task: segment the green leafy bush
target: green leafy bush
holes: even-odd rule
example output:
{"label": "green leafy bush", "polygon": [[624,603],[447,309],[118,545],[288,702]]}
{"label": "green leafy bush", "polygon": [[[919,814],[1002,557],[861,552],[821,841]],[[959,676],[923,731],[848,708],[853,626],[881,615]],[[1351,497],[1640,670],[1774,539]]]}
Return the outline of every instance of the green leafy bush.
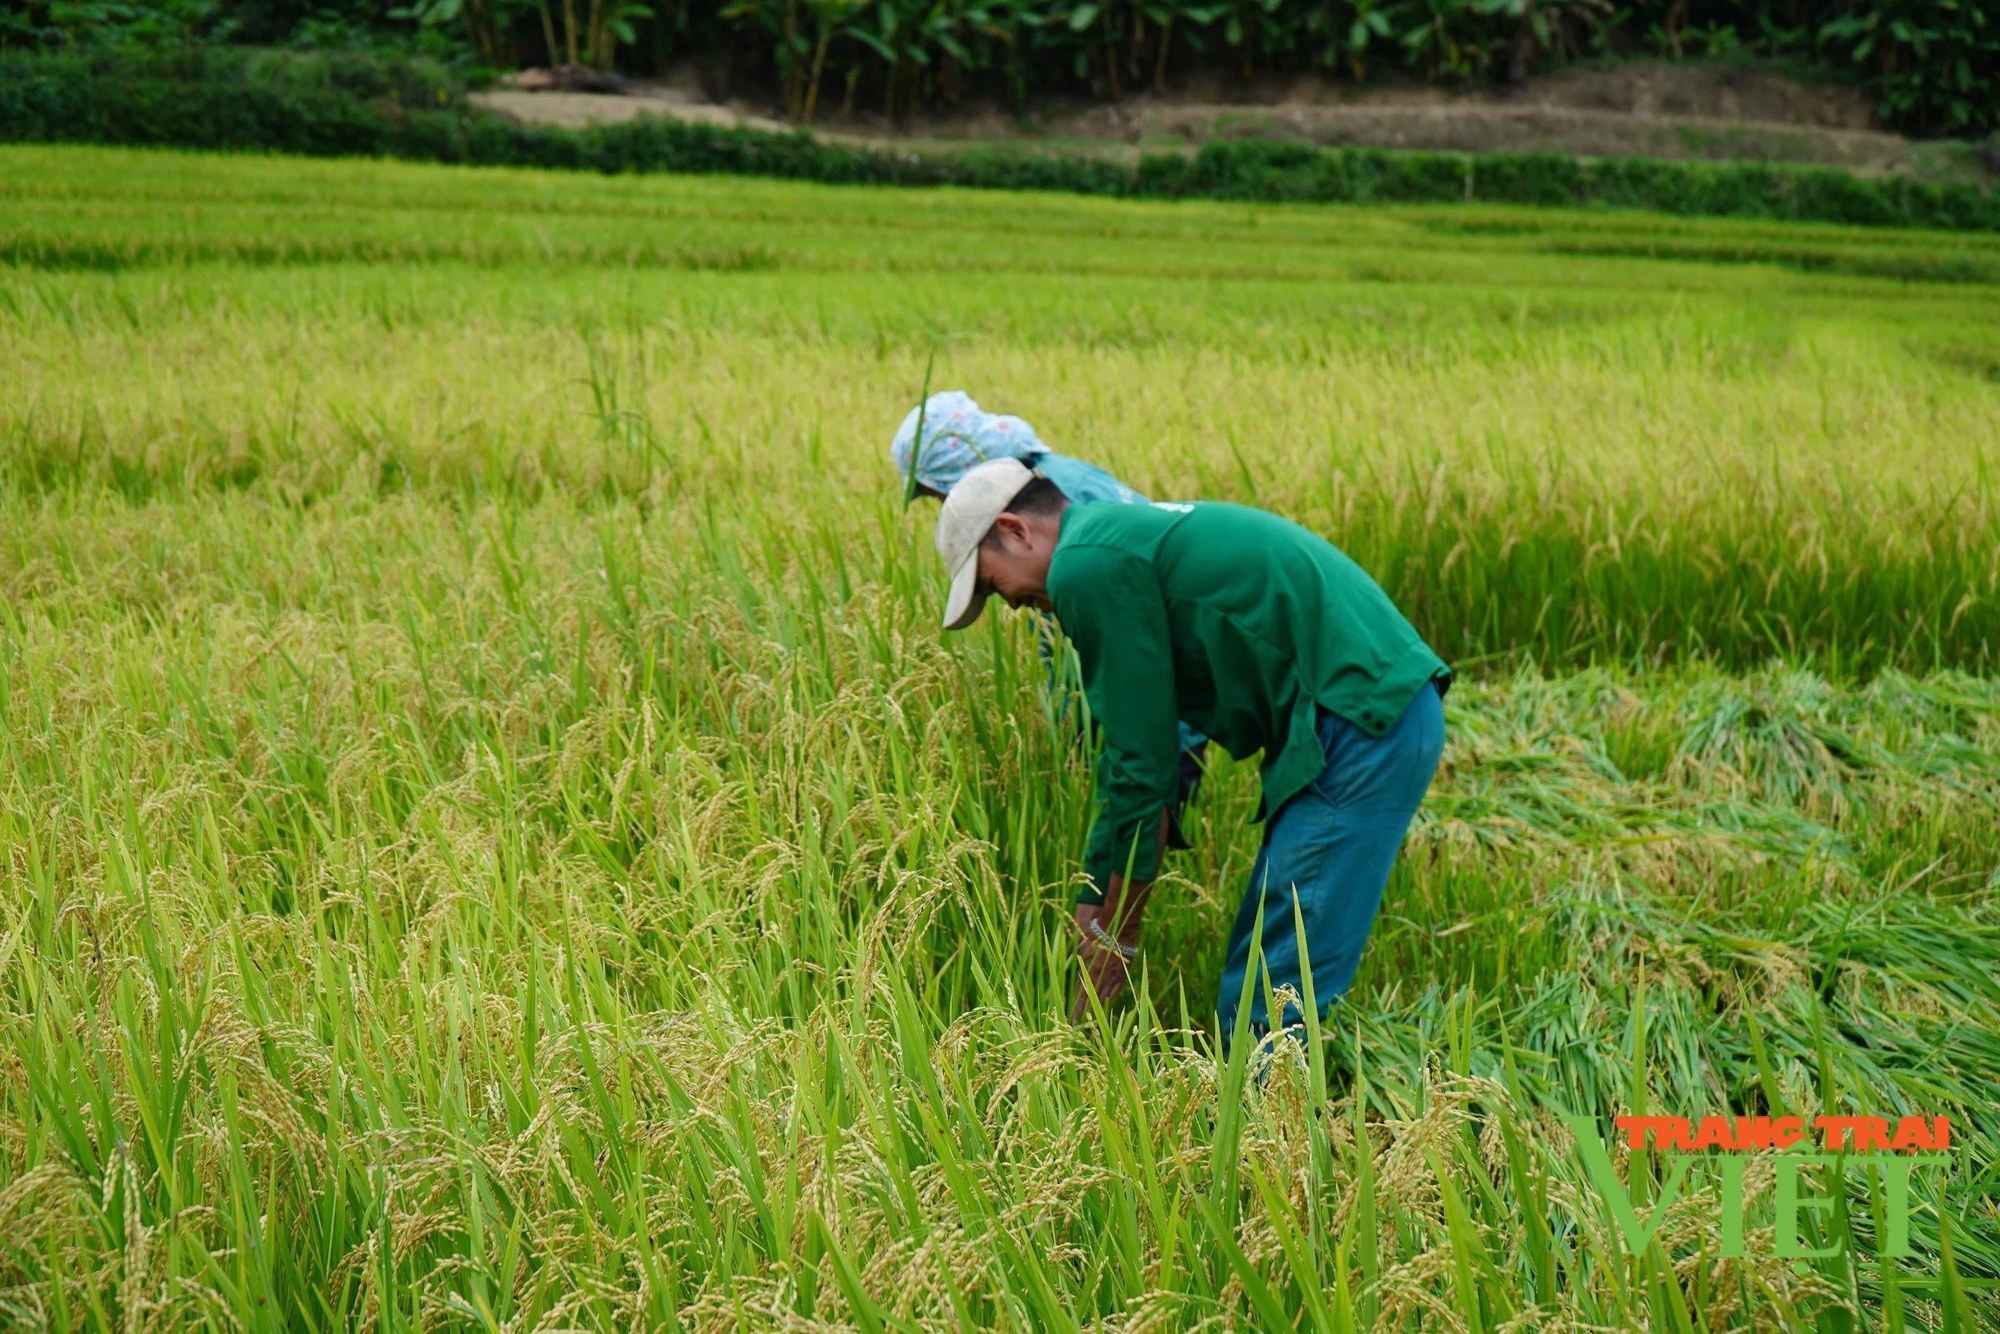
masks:
{"label": "green leafy bush", "polygon": [[1921,131],[1967,134],[2000,128],[2000,7],[1985,0],[1847,0],[1838,16],[1821,27],[1818,38],[1831,50],[1877,75],[1884,100],[1883,113],[1891,122]]}
{"label": "green leafy bush", "polygon": [[52,55],[0,54],[0,133],[13,140],[55,140],[213,148],[255,148],[316,155],[396,152],[395,137],[413,113],[446,111],[453,119],[463,119],[461,87],[437,64],[419,60],[394,60],[358,53],[315,54],[197,46],[150,54],[114,49],[68,51]]}

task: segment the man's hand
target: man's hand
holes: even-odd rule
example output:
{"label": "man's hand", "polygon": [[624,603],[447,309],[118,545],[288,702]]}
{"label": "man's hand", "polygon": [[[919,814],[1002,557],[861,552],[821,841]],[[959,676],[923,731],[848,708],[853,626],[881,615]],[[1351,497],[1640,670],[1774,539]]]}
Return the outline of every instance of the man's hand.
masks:
{"label": "man's hand", "polygon": [[[1102,904],[1077,904],[1074,920],[1079,934],[1078,954],[1080,973],[1072,1007],[1072,1023],[1082,1023],[1092,1014],[1091,994],[1094,990],[1099,1004],[1108,1008],[1126,985],[1131,965],[1095,933],[1093,923],[1127,949],[1136,949],[1144,910],[1152,887],[1151,880],[1132,880],[1113,874]],[[1156,855],[1164,856],[1168,832],[1168,813],[1162,810],[1158,826]]]}
{"label": "man's hand", "polygon": [[1080,973],[1073,1002],[1071,1019],[1073,1023],[1084,1023],[1093,1013],[1091,996],[1094,991],[1099,1005],[1109,1007],[1126,984],[1128,973],[1127,960],[1097,938],[1091,928],[1094,923],[1101,923],[1100,913],[1105,905],[1079,904],[1076,909],[1076,922],[1079,933],[1078,950]]}

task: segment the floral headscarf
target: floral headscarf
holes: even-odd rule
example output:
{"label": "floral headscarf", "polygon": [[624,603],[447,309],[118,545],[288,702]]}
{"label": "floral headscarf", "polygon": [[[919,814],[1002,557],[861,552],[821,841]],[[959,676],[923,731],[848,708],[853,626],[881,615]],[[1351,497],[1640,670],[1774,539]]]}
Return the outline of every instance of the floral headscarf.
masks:
{"label": "floral headscarf", "polygon": [[[947,494],[971,468],[996,458],[1016,458],[1031,466],[1050,452],[1037,436],[1032,426],[1021,418],[987,413],[963,391],[946,391],[931,395],[922,411],[924,439],[916,453],[916,483]],[[903,421],[892,442],[891,455],[899,474],[908,482],[920,411],[913,408]]]}

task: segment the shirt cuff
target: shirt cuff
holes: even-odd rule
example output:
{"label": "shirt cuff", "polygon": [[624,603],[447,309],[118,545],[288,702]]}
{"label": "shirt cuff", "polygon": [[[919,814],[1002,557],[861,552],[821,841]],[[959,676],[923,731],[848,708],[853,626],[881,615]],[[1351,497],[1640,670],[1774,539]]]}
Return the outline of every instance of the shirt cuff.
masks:
{"label": "shirt cuff", "polygon": [[1130,858],[1105,859],[1101,862],[1086,858],[1085,870],[1095,888],[1087,892],[1096,896],[1081,901],[1100,902],[1112,876],[1125,875],[1129,864],[1131,878],[1149,881],[1157,877],[1159,866],[1159,857],[1153,831],[1157,828],[1158,813],[1143,827],[1147,830],[1142,847],[1135,848]]}

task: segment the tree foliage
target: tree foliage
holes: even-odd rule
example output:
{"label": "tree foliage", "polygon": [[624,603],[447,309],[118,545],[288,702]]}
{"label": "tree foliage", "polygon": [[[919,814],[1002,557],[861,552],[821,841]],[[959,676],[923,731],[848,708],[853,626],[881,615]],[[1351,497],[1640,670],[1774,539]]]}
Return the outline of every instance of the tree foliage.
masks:
{"label": "tree foliage", "polygon": [[65,47],[201,39],[318,47],[410,45],[440,58],[497,69],[547,61],[651,72],[675,57],[693,55],[722,79],[775,87],[790,115],[807,120],[825,112],[837,88],[843,108],[867,107],[894,115],[993,94],[1021,107],[1033,92],[1054,90],[1115,99],[1204,66],[1247,78],[1262,72],[1315,72],[1356,80],[1400,68],[1437,82],[1517,81],[1535,70],[1583,58],[1651,54],[1677,59],[1753,57],[1788,61],[1872,84],[1890,124],[1912,132],[1966,136],[2000,129],[2000,7],[1987,0],[1494,0],[328,0],[32,0],[0,10],[0,46]]}

